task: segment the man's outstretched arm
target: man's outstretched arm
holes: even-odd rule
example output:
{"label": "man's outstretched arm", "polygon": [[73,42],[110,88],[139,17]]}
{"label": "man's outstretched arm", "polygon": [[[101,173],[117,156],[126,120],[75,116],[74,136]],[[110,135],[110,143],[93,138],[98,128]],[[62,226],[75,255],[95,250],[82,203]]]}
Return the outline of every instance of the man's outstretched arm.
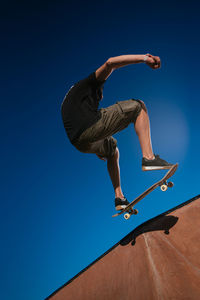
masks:
{"label": "man's outstretched arm", "polygon": [[126,66],[132,64],[141,63],[145,63],[150,67],[153,69],[157,69],[160,68],[161,62],[159,57],[157,56],[152,56],[151,54],[147,54],[145,55],[123,55],[109,58],[101,67],[96,70],[96,77],[99,81],[103,81],[107,79],[115,69]]}

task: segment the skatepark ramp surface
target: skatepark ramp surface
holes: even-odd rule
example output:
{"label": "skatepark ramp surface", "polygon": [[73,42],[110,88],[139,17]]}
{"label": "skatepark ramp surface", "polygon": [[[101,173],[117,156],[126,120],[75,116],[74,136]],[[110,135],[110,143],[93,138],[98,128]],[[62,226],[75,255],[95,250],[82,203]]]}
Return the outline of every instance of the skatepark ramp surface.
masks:
{"label": "skatepark ramp surface", "polygon": [[146,222],[139,226],[95,261],[47,298],[53,300],[100,300],[104,299],[109,300],[130,300],[134,299],[139,300],[153,300],[160,299],[165,300],[174,299],[178,300],[189,299],[193,300],[200,299],[200,195]]}

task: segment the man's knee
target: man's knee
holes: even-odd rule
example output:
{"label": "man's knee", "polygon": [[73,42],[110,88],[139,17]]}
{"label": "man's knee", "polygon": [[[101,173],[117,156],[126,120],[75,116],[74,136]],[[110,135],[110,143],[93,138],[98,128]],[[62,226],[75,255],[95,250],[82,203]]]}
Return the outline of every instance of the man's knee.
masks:
{"label": "man's knee", "polygon": [[136,100],[141,104],[141,108],[147,113],[147,109],[145,104],[142,100],[138,99],[140,100]]}
{"label": "man's knee", "polygon": [[111,137],[106,138],[104,141],[104,145],[105,157],[107,158],[111,157],[116,153],[117,145],[117,140],[111,136]]}

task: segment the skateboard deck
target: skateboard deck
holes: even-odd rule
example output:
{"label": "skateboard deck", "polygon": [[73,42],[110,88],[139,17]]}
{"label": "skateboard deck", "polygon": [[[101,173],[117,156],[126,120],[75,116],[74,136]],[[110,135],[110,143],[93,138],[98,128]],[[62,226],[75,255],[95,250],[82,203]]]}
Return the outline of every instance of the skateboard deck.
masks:
{"label": "skateboard deck", "polygon": [[166,191],[168,188],[168,187],[172,188],[174,184],[171,182],[167,182],[168,179],[173,176],[176,171],[178,167],[178,163],[172,166],[162,179],[153,184],[153,185],[146,190],[140,195],[127,205],[126,208],[125,208],[121,210],[116,214],[111,217],[115,217],[118,216],[124,213],[124,217],[126,220],[129,219],[132,214],[136,214],[135,215],[139,212],[138,211],[137,209],[133,209],[134,206],[151,192],[160,186],[160,187],[162,191]]}

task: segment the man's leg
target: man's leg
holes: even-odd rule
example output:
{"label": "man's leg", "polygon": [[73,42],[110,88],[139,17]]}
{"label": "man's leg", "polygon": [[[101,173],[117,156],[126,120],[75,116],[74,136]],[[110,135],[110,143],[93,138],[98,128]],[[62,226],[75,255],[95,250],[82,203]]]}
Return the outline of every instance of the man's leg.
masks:
{"label": "man's leg", "polygon": [[154,154],[152,148],[151,136],[150,131],[150,123],[147,111],[145,104],[141,101],[142,107],[142,109],[139,115],[136,120],[135,125],[135,129],[136,133],[138,136],[142,152],[144,158],[151,160],[155,159]]}
{"label": "man's leg", "polygon": [[134,124],[135,126],[135,130],[138,136],[143,156],[142,163],[142,169],[143,171],[156,170],[169,169],[171,168],[173,164],[171,164],[164,160],[159,157],[159,155],[154,156],[154,151],[153,153],[152,147],[150,129],[150,123],[146,107],[144,103],[140,100],[141,106],[142,104],[142,109],[136,120]]}
{"label": "man's leg", "polygon": [[108,157],[107,160],[107,166],[108,170],[113,186],[115,194],[115,206],[116,210],[121,210],[125,208],[129,203],[127,199],[124,196],[121,187],[120,180],[120,176],[119,157],[119,151],[116,147],[114,155]]}
{"label": "man's leg", "polygon": [[114,154],[114,155],[107,158],[107,168],[111,179],[115,194],[115,198],[119,198],[123,199],[124,197],[121,187],[120,180],[120,175],[119,158],[119,151],[117,147]]}

